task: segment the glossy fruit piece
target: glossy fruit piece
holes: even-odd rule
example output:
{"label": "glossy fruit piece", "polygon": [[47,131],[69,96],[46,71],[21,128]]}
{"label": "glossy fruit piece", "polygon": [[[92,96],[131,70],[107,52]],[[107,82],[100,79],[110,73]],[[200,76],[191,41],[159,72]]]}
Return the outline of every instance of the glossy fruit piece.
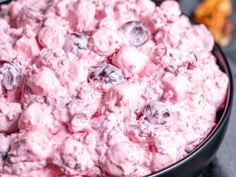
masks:
{"label": "glossy fruit piece", "polygon": [[89,75],[88,77],[89,81],[100,82],[104,82],[105,84],[118,82],[119,81],[123,78],[123,76],[120,69],[110,64],[100,64],[102,65],[95,66],[90,69]]}
{"label": "glossy fruit piece", "polygon": [[137,47],[139,47],[145,44],[149,39],[149,31],[148,29],[142,22],[138,21],[129,21],[121,26],[121,30],[125,35],[127,37],[130,44],[131,45]]}

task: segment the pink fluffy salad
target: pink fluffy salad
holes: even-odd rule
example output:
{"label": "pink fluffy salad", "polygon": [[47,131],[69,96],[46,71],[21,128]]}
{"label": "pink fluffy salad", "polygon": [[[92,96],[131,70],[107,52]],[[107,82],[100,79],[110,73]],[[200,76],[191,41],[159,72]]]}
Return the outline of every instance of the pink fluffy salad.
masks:
{"label": "pink fluffy salad", "polygon": [[224,107],[227,89],[229,81],[227,75],[220,70],[212,53],[214,42],[212,35],[203,25],[192,25],[187,17],[181,14],[180,8],[177,2],[168,0],[158,6],[149,0],[18,0],[1,6],[0,29],[0,177],[106,177],[110,176],[135,177],[145,176],[168,166],[188,155],[197,146],[203,141],[216,124],[216,111]]}

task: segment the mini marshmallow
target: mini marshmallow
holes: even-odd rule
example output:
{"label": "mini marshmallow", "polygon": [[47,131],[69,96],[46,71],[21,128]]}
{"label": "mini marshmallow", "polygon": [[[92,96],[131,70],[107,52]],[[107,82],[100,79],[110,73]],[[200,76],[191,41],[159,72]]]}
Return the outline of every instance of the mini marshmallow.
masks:
{"label": "mini marshmallow", "polygon": [[148,56],[141,52],[137,49],[133,47],[122,47],[117,54],[117,55],[114,56],[112,60],[112,63],[118,67],[125,73],[138,74],[143,70],[146,65],[148,61]]}

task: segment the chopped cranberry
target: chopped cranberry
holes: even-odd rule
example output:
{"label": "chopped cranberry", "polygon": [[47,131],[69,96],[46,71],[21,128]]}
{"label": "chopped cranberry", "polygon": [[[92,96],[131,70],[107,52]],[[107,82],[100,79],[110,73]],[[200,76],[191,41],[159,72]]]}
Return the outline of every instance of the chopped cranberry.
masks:
{"label": "chopped cranberry", "polygon": [[7,156],[7,152],[0,151],[0,159],[5,159]]}
{"label": "chopped cranberry", "polygon": [[150,102],[144,106],[143,113],[144,118],[149,122],[151,123],[163,125],[167,122],[171,115],[171,112],[169,106],[162,102],[158,101],[152,101]]}
{"label": "chopped cranberry", "polygon": [[163,69],[167,72],[169,72],[175,74],[178,72],[178,67],[177,67],[173,65],[168,65],[170,66],[167,66]]}
{"label": "chopped cranberry", "polygon": [[87,34],[83,33],[76,32],[78,33],[73,33],[67,36],[66,41],[64,45],[64,49],[68,52],[71,52],[77,55],[77,54],[81,52],[81,50],[86,50],[88,48],[88,44],[89,36]]}
{"label": "chopped cranberry", "polygon": [[18,69],[13,65],[5,61],[0,61],[0,81],[2,89],[2,90],[9,91],[15,89],[19,84],[21,76],[19,69]]}
{"label": "chopped cranberry", "polygon": [[121,26],[121,30],[125,35],[128,38],[129,42],[132,46],[139,47],[145,44],[149,39],[149,31],[147,27],[141,22],[137,21],[129,21]]}
{"label": "chopped cranberry", "polygon": [[123,77],[122,73],[120,69],[110,64],[102,64],[91,68],[88,77],[89,81],[93,80],[91,81],[103,82],[107,84],[110,83],[112,83],[120,81]]}

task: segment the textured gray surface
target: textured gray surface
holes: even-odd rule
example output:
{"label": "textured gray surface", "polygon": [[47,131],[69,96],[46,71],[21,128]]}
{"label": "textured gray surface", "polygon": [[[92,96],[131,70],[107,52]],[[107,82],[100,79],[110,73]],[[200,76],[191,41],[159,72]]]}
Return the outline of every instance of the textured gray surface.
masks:
{"label": "textured gray surface", "polygon": [[[222,144],[215,158],[208,168],[205,173],[204,173],[199,177],[236,177],[236,123],[236,94],[235,92],[234,100],[234,104],[230,120],[230,122],[226,135]],[[236,82],[236,33],[234,34],[232,43],[228,47],[223,49],[225,53],[229,60],[230,64],[235,80],[234,82]],[[187,14],[190,14],[192,10],[198,2],[198,0],[182,0],[180,1],[182,10]],[[232,17],[231,17],[234,24],[235,29],[236,27],[236,9],[235,10],[234,8],[234,12]],[[236,1],[232,0],[234,4],[234,7],[236,8]],[[236,85],[234,83],[234,89]]]}

